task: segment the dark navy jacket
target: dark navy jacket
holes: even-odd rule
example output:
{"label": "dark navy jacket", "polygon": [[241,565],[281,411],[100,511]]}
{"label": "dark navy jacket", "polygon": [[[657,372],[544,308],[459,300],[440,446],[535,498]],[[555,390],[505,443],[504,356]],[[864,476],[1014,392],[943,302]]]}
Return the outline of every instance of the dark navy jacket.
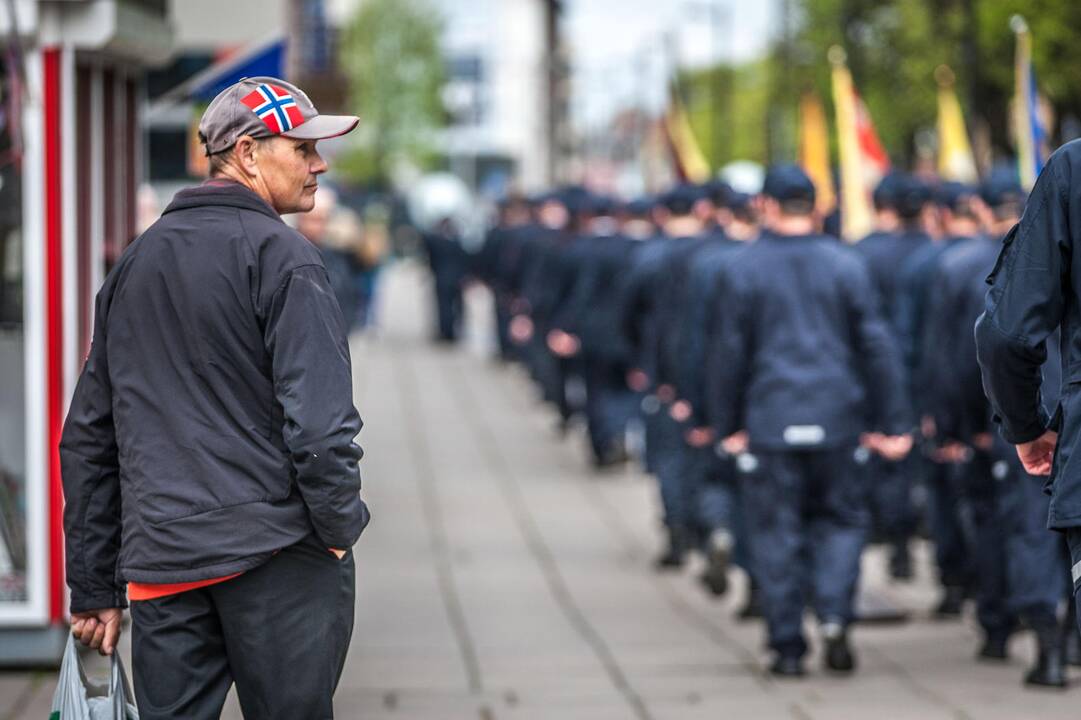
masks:
{"label": "dark navy jacket", "polygon": [[573,287],[566,302],[562,304],[554,321],[555,326],[578,336],[582,344],[582,352],[588,359],[613,363],[628,360],[628,349],[618,328],[619,321],[618,290],[622,277],[629,265],[634,246],[633,241],[619,235],[589,235],[578,241],[578,251],[571,260],[577,264]]}
{"label": "dark navy jacket", "polygon": [[60,446],[64,490],[67,570],[72,612],[123,605],[125,581],[172,583],[214,578],[254,568],[279,550],[315,532],[326,547],[348,548],[358,539],[370,516],[358,493],[360,449],[353,441],[362,424],[352,403],[351,364],[343,320],[318,249],[282,221],[257,195],[237,184],[219,182],[180,192],[158,221],[125,251],[97,296],[93,343],[70,407]]}
{"label": "dark navy jacket", "polygon": [[707,242],[706,246],[696,255],[685,280],[685,308],[682,322],[678,323],[677,354],[675,385],[680,398],[690,403],[692,408],[692,425],[700,427],[707,425],[709,421],[705,392],[706,362],[710,339],[714,330],[718,296],[724,267],[744,245],[719,235]]}
{"label": "dark navy jacket", "polygon": [[985,278],[992,268],[998,253],[999,243],[986,238],[974,238],[962,242],[943,252],[928,286],[925,314],[927,319],[922,339],[921,361],[914,379],[914,385],[921,390],[923,401],[922,411],[933,417],[939,438],[969,443],[974,435],[988,432],[991,418],[982,390],[971,329],[983,308],[983,299],[986,292]]}
{"label": "dark navy jacket", "polygon": [[853,251],[824,236],[781,236],[767,234],[738,254],[725,268],[719,300],[719,333],[711,351],[707,390],[711,418],[721,438],[746,428],[753,447],[771,450],[821,449],[853,444],[866,429],[868,415],[885,433],[900,434],[912,430],[912,416],[905,399],[898,347],[880,313],[866,266]]}
{"label": "dark navy jacket", "polygon": [[653,380],[656,385],[666,384],[674,387],[678,382],[681,364],[681,340],[687,318],[689,298],[687,292],[690,273],[700,254],[711,243],[705,235],[670,239],[668,247],[669,251],[663,266],[655,277],[654,288],[658,301],[656,322],[658,331],[653,362],[654,371]]}
{"label": "dark navy jacket", "polygon": [[630,366],[646,372],[651,378],[655,377],[660,327],[660,317],[663,310],[656,292],[657,278],[665,267],[665,262],[672,247],[669,239],[663,236],[640,242],[634,249],[626,275],[618,290],[617,313],[620,330]]}
{"label": "dark navy jacket", "polygon": [[933,396],[933,384],[926,381],[929,377],[926,366],[932,360],[924,354],[927,323],[935,320],[929,310],[929,296],[938,268],[944,257],[959,244],[972,239],[958,237],[936,242],[927,242],[909,256],[900,270],[900,286],[895,305],[893,323],[898,332],[897,336],[905,363],[905,372],[908,379],[913,408],[919,416],[926,414],[928,405],[936,400]]}
{"label": "dark navy jacket", "polygon": [[902,330],[897,323],[899,317],[898,308],[903,289],[902,274],[901,270],[910,257],[932,242],[930,237],[919,231],[904,231],[895,233],[873,233],[853,246],[866,262],[881,303],[880,312],[894,329],[896,338],[901,342]]}
{"label": "dark navy jacket", "polygon": [[[1077,447],[1081,434],[1081,266],[1081,254],[1074,254],[1074,239],[1081,226],[1081,142],[1075,140],[1059,149],[1049,160],[1029,198],[1021,222],[1006,236],[1000,256],[989,279],[991,287],[986,297],[985,309],[976,326],[976,341],[984,386],[1005,440],[1013,444],[1033,441],[1051,426],[1060,432],[1053,473],[1050,525],[1056,529],[1081,525],[1081,455]],[[1047,359],[1046,340],[1061,326],[1063,383],[1061,399],[1052,417],[1045,406],[1042,366]]]}

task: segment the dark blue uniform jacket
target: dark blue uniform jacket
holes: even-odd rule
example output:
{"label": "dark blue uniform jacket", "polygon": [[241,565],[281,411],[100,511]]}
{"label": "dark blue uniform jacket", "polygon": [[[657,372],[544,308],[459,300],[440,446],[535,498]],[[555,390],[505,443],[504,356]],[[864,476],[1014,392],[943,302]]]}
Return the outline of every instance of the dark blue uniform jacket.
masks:
{"label": "dark blue uniform jacket", "polygon": [[[1013,445],[1034,440],[1050,427],[1059,430],[1058,448],[1053,472],[1050,525],[1056,529],[1081,525],[1081,454],[1076,446],[1081,438],[1081,267],[1073,252],[1074,236],[1081,227],[1081,142],[1075,141],[1063,146],[1050,158],[1030,196],[1021,222],[1007,235],[991,276],[984,311],[976,326],[977,350],[984,386],[1004,438]],[[1042,367],[1047,358],[1046,340],[1061,326],[1063,381],[1061,397],[1054,413],[1047,413]]]}
{"label": "dark blue uniform jacket", "polygon": [[893,326],[897,341],[902,341],[903,330],[898,324],[900,299],[904,290],[902,270],[908,259],[932,243],[930,237],[919,231],[904,231],[895,233],[873,233],[852,247],[866,260],[874,286],[878,292],[881,315]]}
{"label": "dark blue uniform jacket", "polygon": [[868,415],[888,434],[909,432],[913,423],[903,390],[899,351],[879,311],[866,266],[853,251],[824,236],[779,236],[767,233],[726,265],[719,300],[719,330],[711,355],[707,389],[711,419],[721,437],[746,428],[753,447],[778,450],[831,448],[854,443],[865,429]]}

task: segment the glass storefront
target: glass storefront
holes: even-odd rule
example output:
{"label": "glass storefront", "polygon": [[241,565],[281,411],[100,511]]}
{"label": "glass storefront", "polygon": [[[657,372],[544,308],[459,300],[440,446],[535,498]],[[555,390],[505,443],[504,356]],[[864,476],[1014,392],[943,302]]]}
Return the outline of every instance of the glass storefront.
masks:
{"label": "glass storefront", "polygon": [[0,57],[0,602],[26,602],[27,594],[25,382],[24,349],[25,343],[24,324],[22,193],[22,159],[19,141],[19,106],[12,87],[13,74],[5,64],[5,58]]}

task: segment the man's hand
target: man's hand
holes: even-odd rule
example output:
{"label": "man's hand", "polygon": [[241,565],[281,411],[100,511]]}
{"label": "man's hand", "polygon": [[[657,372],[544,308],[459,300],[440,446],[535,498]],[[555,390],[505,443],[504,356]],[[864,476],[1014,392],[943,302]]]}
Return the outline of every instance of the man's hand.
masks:
{"label": "man's hand", "polygon": [[682,400],[678,400],[672,404],[669,410],[669,414],[672,419],[679,423],[683,423],[690,419],[692,412],[692,407],[689,402]]}
{"label": "man's hand", "polygon": [[924,439],[932,439],[937,433],[937,425],[933,416],[929,415],[924,415],[921,419],[920,423],[921,433]]}
{"label": "man's hand", "polygon": [[676,396],[675,388],[669,384],[662,384],[657,387],[656,396],[662,403],[667,404],[672,402],[675,400]]}
{"label": "man's hand", "polygon": [[931,457],[934,462],[942,464],[958,464],[969,462],[972,458],[973,453],[971,448],[956,441],[947,441],[933,451]]}
{"label": "man's hand", "polygon": [[734,456],[739,455],[747,451],[749,447],[749,435],[746,430],[742,430],[722,440],[722,447],[727,454]]}
{"label": "man's hand", "polygon": [[886,460],[895,462],[906,458],[913,446],[913,439],[911,435],[888,436],[881,433],[874,432],[861,435],[860,445],[876,453]]}
{"label": "man's hand", "polygon": [[576,336],[558,329],[554,329],[547,335],[547,345],[550,351],[557,356],[563,358],[567,358],[572,357],[577,354],[580,348],[580,342]]}
{"label": "man's hand", "polygon": [[88,647],[98,650],[101,655],[108,656],[112,655],[115,650],[119,637],[123,612],[121,608],[109,608],[72,614],[71,632],[74,637]]}
{"label": "man's hand", "polygon": [[686,431],[685,436],[685,440],[691,447],[698,448],[702,448],[707,446],[713,442],[714,433],[711,427],[696,427]]}
{"label": "man's hand", "polygon": [[1031,475],[1038,476],[1049,476],[1052,469],[1053,459],[1057,443],[1057,433],[1049,430],[1033,441],[1016,445],[1017,453],[1026,472]]}
{"label": "man's hand", "polygon": [[627,384],[630,389],[636,392],[645,392],[649,386],[649,377],[642,369],[633,368],[627,372],[626,379]]}
{"label": "man's hand", "polygon": [[912,435],[907,435],[889,436],[884,436],[880,442],[878,450],[879,454],[885,459],[889,461],[899,461],[907,457],[913,446],[913,440]]}
{"label": "man's hand", "polygon": [[517,345],[523,345],[529,342],[533,336],[534,328],[532,321],[528,316],[520,314],[513,317],[509,325],[509,330],[511,338]]}

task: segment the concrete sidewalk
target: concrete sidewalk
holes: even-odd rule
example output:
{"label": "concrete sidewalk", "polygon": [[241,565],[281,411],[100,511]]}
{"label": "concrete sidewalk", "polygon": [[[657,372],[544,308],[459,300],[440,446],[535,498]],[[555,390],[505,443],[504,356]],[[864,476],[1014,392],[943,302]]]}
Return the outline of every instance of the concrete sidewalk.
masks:
{"label": "concrete sidewalk", "polygon": [[[825,676],[813,655],[806,681],[776,682],[763,674],[762,629],[731,619],[745,591],[742,575],[723,602],[709,600],[694,582],[696,566],[676,575],[656,575],[648,566],[660,540],[654,484],[635,470],[599,475],[589,471],[582,437],[557,438],[552,414],[536,402],[534,390],[517,369],[492,365],[477,348],[484,333],[480,322],[463,349],[437,348],[426,342],[428,315],[423,274],[405,264],[389,271],[384,282],[383,331],[353,343],[357,404],[366,423],[363,431],[365,494],[375,517],[357,549],[358,601],[351,655],[336,698],[339,718],[440,720],[565,719],[598,720],[684,720],[732,718],[1051,719],[1081,717],[1081,687],[1064,693],[1023,691],[1020,678],[1031,657],[1030,637],[1018,637],[1011,662],[994,666],[974,661],[979,638],[972,621],[941,623],[928,619],[935,597],[927,549],[920,547],[917,582],[893,586],[883,578],[883,558],[872,552],[865,559],[865,584],[873,595],[912,610],[914,619],[906,625],[856,628],[853,638],[861,665],[855,678]],[[47,718],[53,682],[45,675],[0,674],[0,718]],[[469,299],[472,316],[486,322],[485,295],[477,291]],[[225,717],[241,717],[232,700]]]}

